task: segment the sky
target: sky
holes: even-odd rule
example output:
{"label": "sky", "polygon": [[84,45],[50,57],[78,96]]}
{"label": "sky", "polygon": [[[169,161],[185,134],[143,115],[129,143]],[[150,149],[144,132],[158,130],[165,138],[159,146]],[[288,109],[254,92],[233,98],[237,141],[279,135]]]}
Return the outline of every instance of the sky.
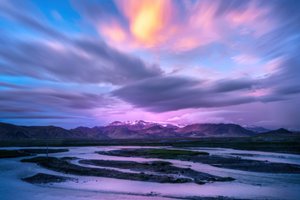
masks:
{"label": "sky", "polygon": [[54,125],[70,128],[80,126],[101,126],[113,121],[142,120],[177,124],[206,123],[234,123],[246,126],[261,126],[269,128],[283,127],[300,130],[300,0],[270,0],[266,1],[246,0],[114,0],[91,0],[87,1],[73,0],[0,0],[0,121],[23,125]]}

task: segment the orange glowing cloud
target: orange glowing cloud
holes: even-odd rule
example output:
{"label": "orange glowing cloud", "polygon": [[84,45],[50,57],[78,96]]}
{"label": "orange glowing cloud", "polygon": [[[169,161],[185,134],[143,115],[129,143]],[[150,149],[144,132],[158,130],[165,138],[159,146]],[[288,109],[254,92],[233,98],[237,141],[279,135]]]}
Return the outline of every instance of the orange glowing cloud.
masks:
{"label": "orange glowing cloud", "polygon": [[176,6],[174,1],[168,0],[130,0],[126,1],[116,0],[119,9],[128,21],[128,28],[131,38],[129,38],[131,45],[134,44],[139,47],[167,49],[166,50],[179,52],[182,51],[187,51],[209,43],[220,38],[220,33],[217,29],[217,23],[215,19],[215,15],[219,5],[218,3],[214,3],[207,1],[203,1],[199,2],[194,5],[183,8],[187,14],[184,18],[179,19],[176,13],[178,13],[178,7]]}
{"label": "orange glowing cloud", "polygon": [[172,14],[172,6],[171,1],[167,0],[128,0],[126,1],[116,1],[118,6],[120,10],[127,19],[129,23],[129,28],[134,38],[140,43],[147,46],[151,46],[155,45],[163,39],[164,34],[162,34],[166,27],[167,27]]}
{"label": "orange glowing cloud", "polygon": [[220,14],[218,12],[220,5],[220,1],[197,1],[194,3],[182,4],[180,9],[174,0],[115,0],[118,9],[123,20],[117,18],[110,20],[110,23],[100,24],[99,32],[110,43],[116,47],[124,48],[128,50],[150,48],[154,50],[160,49],[175,52],[182,52],[192,50],[198,47],[207,45],[215,41],[228,43],[228,38],[234,38],[235,35],[251,34],[256,37],[264,34],[271,30],[274,24],[270,22],[268,16],[270,9],[258,6],[253,2],[243,9],[232,9]]}

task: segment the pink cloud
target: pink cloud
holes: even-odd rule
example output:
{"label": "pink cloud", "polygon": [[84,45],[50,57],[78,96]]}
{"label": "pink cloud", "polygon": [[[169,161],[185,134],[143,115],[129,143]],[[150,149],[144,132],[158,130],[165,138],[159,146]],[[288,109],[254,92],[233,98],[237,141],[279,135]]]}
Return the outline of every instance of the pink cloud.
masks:
{"label": "pink cloud", "polygon": [[185,51],[193,49],[199,46],[203,46],[216,40],[220,39],[220,33],[217,25],[218,23],[215,17],[218,8],[218,4],[214,3],[210,3],[207,1],[202,1],[204,2],[199,2],[192,7],[191,7],[186,11],[190,13],[186,21],[185,21],[177,26],[186,28],[177,29],[180,30],[177,34],[174,39],[175,40],[174,44],[171,48],[176,51]]}
{"label": "pink cloud", "polygon": [[[183,7],[179,8],[175,1],[165,0],[164,1],[158,0],[131,0],[125,1],[115,0],[116,4],[121,14],[128,24],[122,26],[118,19],[113,19],[111,24],[100,24],[99,32],[112,44],[132,49],[144,49],[163,50],[179,52],[189,51],[198,47],[206,45],[216,41],[221,42],[227,42],[228,38],[234,38],[238,35],[242,35],[249,34],[255,37],[261,36],[274,28],[275,24],[273,20],[268,17],[271,12],[270,8],[259,6],[255,3],[250,2],[244,9],[239,9],[233,8],[223,13],[218,13],[220,6],[220,2],[216,1],[198,1],[195,3],[185,3]],[[179,12],[185,12],[180,19]]]}
{"label": "pink cloud", "polygon": [[239,33],[243,35],[244,34],[250,34],[256,37],[258,37],[264,34],[265,34],[274,28],[275,24],[275,22],[268,16],[271,12],[271,8],[259,6],[255,1],[252,1],[245,9],[237,10],[233,10],[227,13],[226,18],[227,23],[234,29],[238,29]]}
{"label": "pink cloud", "polygon": [[271,90],[268,88],[260,88],[262,89],[257,89],[250,92],[249,95],[255,97],[264,97],[269,95],[272,94],[272,90]]}
{"label": "pink cloud", "polygon": [[102,25],[99,31],[105,36],[112,40],[114,42],[122,42],[128,37],[126,32],[125,31],[118,22],[113,22],[108,25],[109,24]]}

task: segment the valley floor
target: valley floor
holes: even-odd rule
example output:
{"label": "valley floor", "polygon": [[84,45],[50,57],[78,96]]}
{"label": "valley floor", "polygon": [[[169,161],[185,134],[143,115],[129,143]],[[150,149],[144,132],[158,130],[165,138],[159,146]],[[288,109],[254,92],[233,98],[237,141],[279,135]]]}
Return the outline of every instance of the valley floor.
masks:
{"label": "valley floor", "polygon": [[[166,146],[162,147],[138,146],[100,146],[96,147],[66,147],[69,151],[64,149],[56,150],[50,147],[48,159],[44,148],[36,147],[21,151],[32,155],[20,155],[26,157],[8,158],[0,158],[0,190],[1,200],[11,200],[15,199],[34,200],[43,199],[47,200],[66,199],[80,200],[117,199],[148,199],[158,200],[162,199],[227,200],[245,199],[296,200],[300,198],[300,173],[296,170],[300,165],[300,155],[281,153],[275,153],[247,150],[237,150],[225,148],[195,147],[178,147]],[[207,163],[201,156],[208,158],[222,158],[223,165],[230,159],[246,161],[252,163],[266,164],[273,163],[282,170],[280,174],[273,171],[260,171],[256,168],[238,169],[219,164]],[[115,152],[123,152],[136,150],[136,155],[111,155]],[[19,150],[21,147],[7,147],[0,150]],[[102,174],[116,171],[113,178],[110,174]],[[176,183],[172,182],[177,179],[186,181]],[[198,160],[190,159],[198,156],[202,158]],[[127,176],[134,173],[136,176]],[[168,180],[164,177],[173,177]],[[137,176],[139,180],[133,180]],[[226,177],[231,179],[220,179]]]}
{"label": "valley floor", "polygon": [[223,148],[227,148],[243,150],[249,150],[270,152],[287,153],[296,154],[300,154],[300,135],[296,135],[293,137],[289,136],[285,137],[264,138],[248,137],[232,137],[210,138],[180,138],[158,139],[140,139],[98,140],[76,139],[72,140],[58,139],[40,140],[36,139],[24,140],[0,140],[0,147],[12,147],[16,146],[23,147],[44,146],[63,147],[72,146],[76,147],[81,146],[162,146],[185,147],[202,147]]}

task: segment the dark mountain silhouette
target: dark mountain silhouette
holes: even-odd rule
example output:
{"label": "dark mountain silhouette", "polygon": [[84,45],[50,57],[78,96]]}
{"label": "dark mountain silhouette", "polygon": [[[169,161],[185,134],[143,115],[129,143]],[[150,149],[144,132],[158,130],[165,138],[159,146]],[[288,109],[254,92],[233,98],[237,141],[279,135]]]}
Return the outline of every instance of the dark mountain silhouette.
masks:
{"label": "dark mountain silhouette", "polygon": [[299,138],[300,133],[293,132],[283,128],[278,129],[258,134],[255,138],[255,139],[267,141],[283,141],[287,138],[291,139],[295,138]]}
{"label": "dark mountain silhouette", "polygon": [[246,129],[240,126],[241,125],[231,124],[191,124],[193,125],[188,125],[184,127],[177,130],[178,131],[176,132],[183,133],[188,136],[193,137],[220,137],[224,136],[228,137],[237,137],[250,136],[254,134],[254,132]]}
{"label": "dark mountain silhouette", "polygon": [[103,133],[103,127],[96,126],[92,128],[87,127],[83,127],[81,126],[74,129],[70,129],[71,132],[78,138],[84,138],[101,139],[110,139],[104,134]]}
{"label": "dark mountain silhouette", "polygon": [[117,121],[105,126],[96,126],[91,128],[87,127],[79,127],[68,130],[60,127],[52,126],[21,126],[5,123],[0,123],[0,140],[7,140],[30,139],[94,139],[98,140],[117,139],[141,139],[177,138],[190,138],[213,137],[243,137],[256,136],[257,138],[262,137],[271,137],[295,134],[285,129],[280,129],[259,134],[244,128],[242,126],[235,124],[193,124],[182,127],[169,124],[163,124],[150,122],[140,121],[128,122],[121,122]]}
{"label": "dark mountain silhouette", "polygon": [[264,135],[269,134],[281,134],[279,135],[286,134],[284,135],[288,134],[292,134],[294,133],[286,129],[282,128],[279,129],[270,131],[264,133]]}
{"label": "dark mountain silhouette", "polygon": [[11,124],[4,123],[0,123],[0,139],[45,139],[49,138],[53,139],[64,138],[69,139],[73,138],[77,138],[76,134],[74,134],[70,131],[59,127],[53,126],[19,126]]}
{"label": "dark mountain silhouette", "polygon": [[245,126],[244,128],[251,131],[258,133],[262,133],[267,132],[272,130],[268,129],[267,129],[263,127],[255,126]]}

